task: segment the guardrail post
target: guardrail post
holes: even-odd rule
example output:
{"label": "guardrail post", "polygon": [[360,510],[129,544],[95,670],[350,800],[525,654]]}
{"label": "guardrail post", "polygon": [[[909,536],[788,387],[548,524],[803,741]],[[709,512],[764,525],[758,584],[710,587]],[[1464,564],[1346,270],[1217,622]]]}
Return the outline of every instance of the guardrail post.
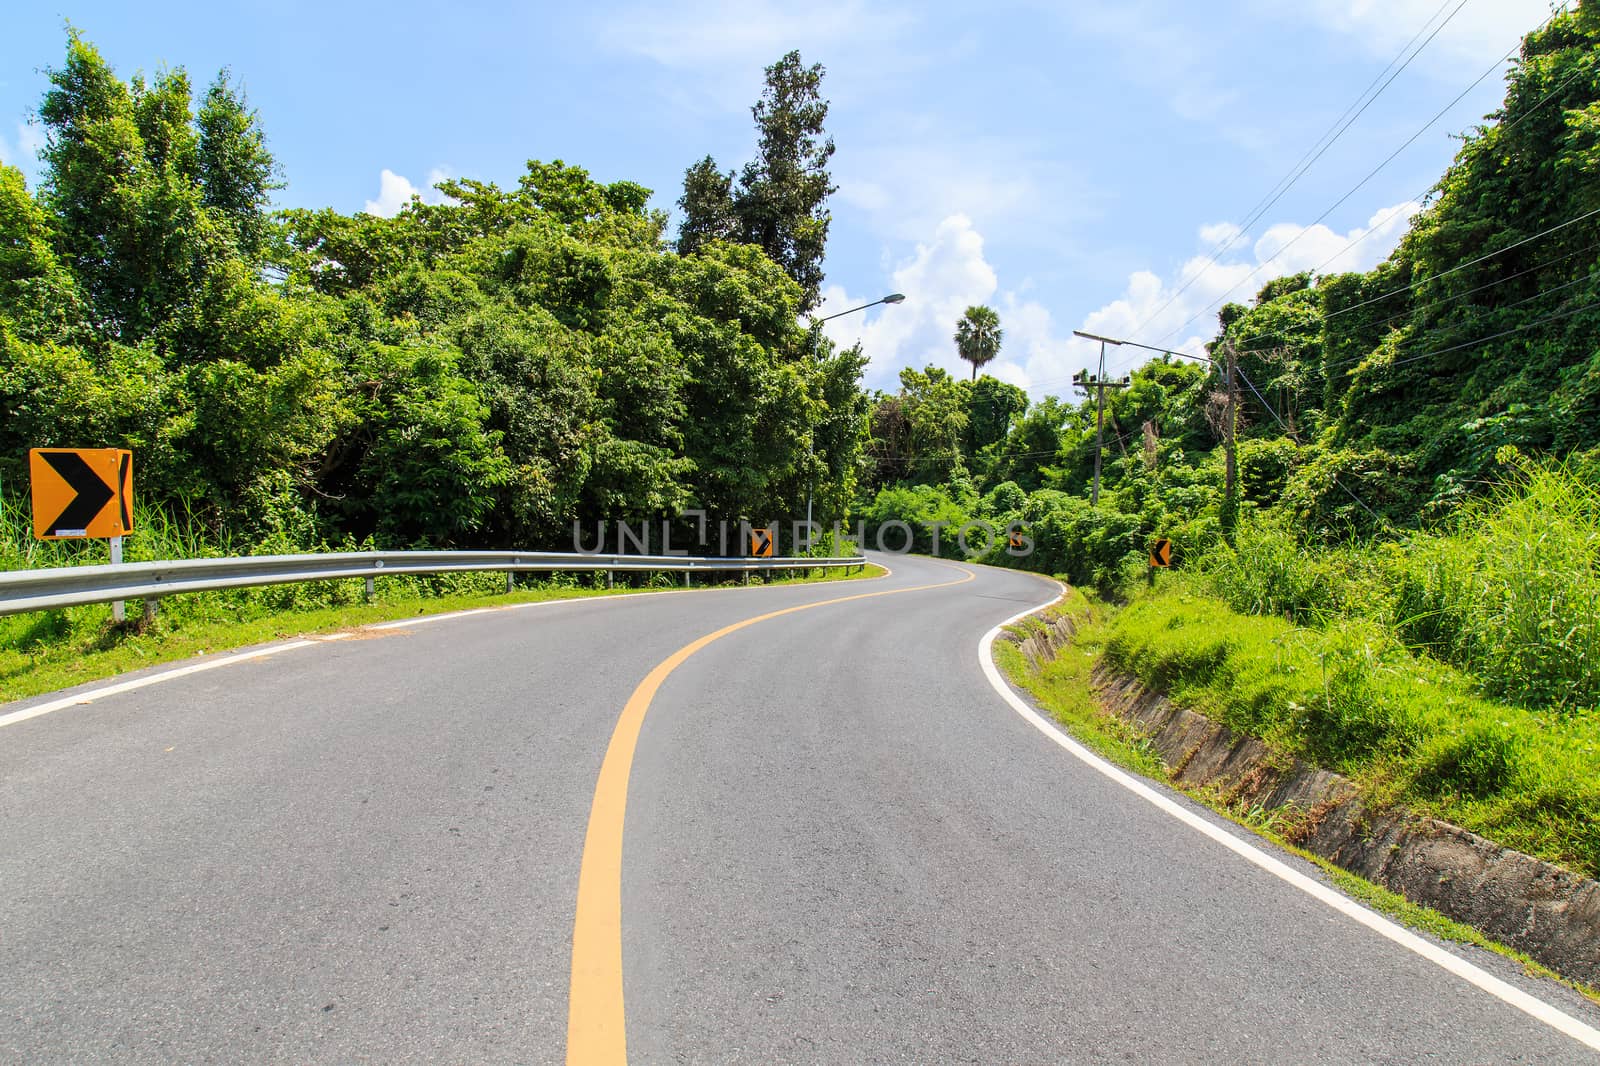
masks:
{"label": "guardrail post", "polygon": [[606,587],[609,591],[614,588],[614,572],[609,569],[605,571]]}
{"label": "guardrail post", "polygon": [[151,624],[155,621],[157,614],[158,598],[146,598],[143,602],[142,620],[145,625]]}
{"label": "guardrail post", "polygon": [[506,593],[509,594],[515,591],[515,571],[507,571],[506,575]]}
{"label": "guardrail post", "polygon": [[685,570],[684,573],[684,587],[687,588],[691,587],[691,571]]}
{"label": "guardrail post", "polygon": [[371,576],[367,576],[364,580],[364,595],[365,601],[369,604],[375,601],[375,579]]}

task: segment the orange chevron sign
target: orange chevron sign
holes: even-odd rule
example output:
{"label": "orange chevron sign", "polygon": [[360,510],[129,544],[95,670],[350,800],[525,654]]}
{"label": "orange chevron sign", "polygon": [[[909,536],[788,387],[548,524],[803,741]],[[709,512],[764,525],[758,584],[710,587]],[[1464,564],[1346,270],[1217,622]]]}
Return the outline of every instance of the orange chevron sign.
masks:
{"label": "orange chevron sign", "polygon": [[1163,538],[1156,540],[1150,552],[1149,565],[1154,568],[1170,568],[1171,552],[1171,540]]}
{"label": "orange chevron sign", "polygon": [[93,449],[30,449],[29,458],[35,537],[40,540],[119,537],[133,531],[132,454],[130,450],[111,448]]}

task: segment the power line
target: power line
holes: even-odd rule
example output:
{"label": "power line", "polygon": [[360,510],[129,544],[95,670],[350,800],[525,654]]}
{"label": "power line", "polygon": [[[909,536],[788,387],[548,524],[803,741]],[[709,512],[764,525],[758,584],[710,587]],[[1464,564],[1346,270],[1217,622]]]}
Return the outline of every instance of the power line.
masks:
{"label": "power line", "polygon": [[1599,207],[1497,250],[1387,292],[1341,309],[1327,316],[1331,318],[1363,307],[1479,264],[1585,220],[1600,214]]}
{"label": "power line", "polygon": [[[1222,302],[1240,286],[1258,275],[1304,237],[1380,172],[1491,74],[1518,53],[1521,47],[1520,42],[1487,69],[1443,109],[1414,133],[1384,160],[1284,246],[1276,251],[1270,259],[1260,264],[1242,279],[1231,286],[1218,298],[1207,305],[1179,327],[1164,335],[1163,339],[1182,332]],[[1565,8],[1559,8],[1530,33],[1537,33],[1563,12]]]}
{"label": "power line", "polygon": [[[1148,315],[1129,332],[1136,335],[1151,321],[1156,318],[1217,263],[1224,254],[1255,225],[1334,144],[1465,5],[1468,0],[1461,0],[1457,6],[1410,55],[1405,55],[1412,45],[1452,1],[1446,0],[1344,112],[1276,185],[1249,211],[1246,219],[1229,239],[1212,253],[1206,264],[1154,312]],[[1397,63],[1401,64],[1376,91],[1371,90]]]}
{"label": "power line", "polygon": [[1517,49],[1513,49],[1487,69],[1472,83],[1343,195],[1292,239],[1276,251],[1271,258],[1260,264],[1242,279],[1231,286],[1219,297],[1203,308],[1179,327],[1164,335],[1162,339],[1181,333],[1209,312],[1245,283],[1256,277],[1346,202],[1437,122],[1493,72],[1516,53]]}
{"label": "power line", "polygon": [[[1411,203],[1420,201],[1434,187],[1430,186],[1409,198],[1407,202],[1392,209],[1377,222],[1359,236],[1353,239],[1314,269],[1314,273],[1319,274],[1330,264],[1337,260],[1352,248],[1366,240],[1379,231],[1402,210]],[[1492,128],[1491,132],[1497,137],[1504,137],[1529,118],[1580,76],[1591,72],[1581,67],[1570,75],[1560,84],[1508,124]]]}
{"label": "power line", "polygon": [[1587,303],[1561,311],[1497,333],[1460,344],[1422,354],[1395,360],[1389,365],[1396,366],[1431,358],[1476,345],[1482,344],[1533,328],[1539,325],[1569,317],[1583,311],[1600,305],[1600,298]]}
{"label": "power line", "polygon": [[[1409,309],[1371,323],[1375,327],[1391,325],[1404,319],[1446,306],[1465,298],[1531,274],[1545,270],[1556,264],[1589,252],[1600,250],[1600,243],[1594,243],[1512,274],[1419,307]],[[1491,310],[1502,310],[1518,306],[1544,295],[1559,291],[1586,280],[1590,280],[1600,275],[1589,275],[1576,281],[1536,293],[1532,296]],[[1238,354],[1256,354],[1273,350],[1281,346],[1274,345],[1261,348],[1238,348]],[[1353,309],[1357,304],[1323,316],[1322,323]],[[1263,337],[1288,338],[1289,334],[1278,333],[1259,335]]]}

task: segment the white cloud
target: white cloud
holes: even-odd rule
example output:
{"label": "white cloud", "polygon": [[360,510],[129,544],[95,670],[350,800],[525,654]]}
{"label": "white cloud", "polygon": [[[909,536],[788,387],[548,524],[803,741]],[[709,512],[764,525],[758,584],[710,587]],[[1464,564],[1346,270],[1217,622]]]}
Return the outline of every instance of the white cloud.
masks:
{"label": "white cloud", "polygon": [[890,136],[864,145],[841,148],[833,163],[840,202],[862,211],[871,230],[880,237],[901,241],[919,241],[955,214],[965,215],[986,232],[1004,236],[1008,241],[1060,245],[1062,228],[1102,211],[1108,194],[1094,188],[1076,164],[1051,156],[1047,145],[1029,140],[947,130],[930,121],[908,117]]}
{"label": "white cloud", "polygon": [[0,161],[21,171],[31,186],[37,183],[41,168],[37,153],[45,146],[46,138],[42,127],[24,122],[17,122],[15,139],[8,139],[0,134]]}
{"label": "white cloud", "polygon": [[1224,221],[1201,226],[1199,232],[1202,244],[1206,247],[1215,249],[1232,243],[1242,232],[1241,228],[1235,223]]}
{"label": "white cloud", "polygon": [[[1522,36],[1546,20],[1551,12],[1550,0],[1493,0],[1487,3],[1467,3],[1426,47],[1417,60],[1422,67],[1454,80],[1461,78],[1460,60],[1486,63],[1514,47]],[[1441,10],[1436,0],[1309,0],[1291,5],[1272,3],[1261,6],[1281,17],[1301,19],[1354,38],[1361,48],[1390,59]]]}
{"label": "white cloud", "polygon": [[757,70],[793,48],[807,49],[858,37],[879,37],[904,25],[904,16],[855,0],[835,0],[799,6],[769,0],[702,0],[672,7],[648,3],[614,12],[604,19],[605,32],[622,49],[649,57],[667,67],[702,70],[709,65],[747,67],[754,64]]}
{"label": "white cloud", "polygon": [[1393,249],[1416,213],[1422,206],[1418,201],[1407,201],[1375,213],[1365,226],[1359,226],[1342,235],[1321,224],[1309,227],[1281,223],[1270,227],[1254,245],[1257,262],[1264,264],[1260,277],[1267,278],[1308,270],[1330,273],[1369,269]]}
{"label": "white cloud", "polygon": [[432,186],[452,176],[446,168],[436,167],[429,171],[425,188],[417,188],[409,179],[386,168],[380,173],[380,188],[377,200],[367,200],[363,209],[365,213],[387,218],[395,215],[410,202],[414,196],[420,197],[424,203],[434,204],[443,203],[447,198]]}
{"label": "white cloud", "polygon": [[[1165,280],[1146,270],[1132,274],[1122,296],[1087,315],[1081,329],[1100,335],[1134,340],[1196,355],[1204,354],[1203,345],[1216,334],[1216,310],[1226,302],[1248,302],[1268,280],[1304,270],[1325,274],[1371,269],[1394,249],[1420,204],[1409,201],[1375,212],[1366,224],[1340,234],[1321,224],[1307,227],[1291,223],[1274,224],[1251,246],[1211,263],[1210,255],[1196,255],[1183,264],[1175,277]],[[1077,361],[1049,355],[1053,349],[1043,345],[1044,358],[1032,358],[1021,365],[1030,387],[1037,392],[1042,383],[1064,381],[1085,364],[1086,348],[1072,353]],[[1119,373],[1144,362],[1154,353],[1126,347],[1108,357],[1108,366]],[[1217,229],[1208,225],[1200,230],[1201,245],[1209,245],[1206,236]]]}
{"label": "white cloud", "polygon": [[[845,347],[859,340],[871,361],[865,374],[867,387],[892,388],[901,367],[937,364],[958,373],[969,366],[957,358],[952,338],[956,322],[968,306],[990,302],[998,287],[996,274],[983,255],[983,239],[968,217],[956,213],[938,223],[931,241],[917,245],[915,252],[892,270],[887,291],[905,293],[905,302],[839,318],[824,324],[825,333],[836,343]],[[816,314],[823,317],[863,304],[887,293],[853,294],[834,284],[823,288],[823,302]]]}
{"label": "white cloud", "polygon": [[[837,318],[823,326],[831,339],[842,346],[860,341],[870,361],[865,377],[867,387],[893,389],[901,367],[934,364],[966,377],[971,367],[959,359],[952,340],[955,324],[968,305],[987,302],[999,312],[1005,334],[1001,354],[984,372],[1029,390],[1034,397],[1068,394],[1073,373],[1097,365],[1099,344],[1071,336],[1073,328],[1103,336],[1133,339],[1198,355],[1216,330],[1215,308],[1228,300],[1247,302],[1268,279],[1305,269],[1326,273],[1369,269],[1392,251],[1419,205],[1410,201],[1376,212],[1367,224],[1339,234],[1321,225],[1274,224],[1260,239],[1213,264],[1211,257],[1218,234],[1238,232],[1236,224],[1219,223],[1201,227],[1197,235],[1201,250],[1167,279],[1147,270],[1133,272],[1120,296],[1084,316],[1075,327],[1059,320],[1044,303],[1028,298],[1029,278],[1005,287],[985,255],[983,236],[968,217],[956,213],[939,222],[931,239],[890,270],[886,290],[905,293],[906,303]],[[885,293],[850,293],[835,285],[824,288],[823,317],[865,303]],[[1108,372],[1120,374],[1148,360],[1154,353],[1125,346],[1108,350]]]}

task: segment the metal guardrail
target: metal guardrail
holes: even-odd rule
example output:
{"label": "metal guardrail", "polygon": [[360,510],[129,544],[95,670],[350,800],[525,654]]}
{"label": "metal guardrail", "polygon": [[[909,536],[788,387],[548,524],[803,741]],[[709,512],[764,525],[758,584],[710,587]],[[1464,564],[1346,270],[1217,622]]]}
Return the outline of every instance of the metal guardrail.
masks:
{"label": "metal guardrail", "polygon": [[380,576],[476,572],[505,572],[508,576],[529,571],[682,572],[687,576],[695,572],[749,572],[765,570],[858,567],[866,563],[861,557],[793,558],[659,556],[521,552],[395,551],[195,559],[11,571],[0,571],[0,615],[37,611],[130,599],[153,601],[177,594],[266,585],[355,578],[373,579]]}

